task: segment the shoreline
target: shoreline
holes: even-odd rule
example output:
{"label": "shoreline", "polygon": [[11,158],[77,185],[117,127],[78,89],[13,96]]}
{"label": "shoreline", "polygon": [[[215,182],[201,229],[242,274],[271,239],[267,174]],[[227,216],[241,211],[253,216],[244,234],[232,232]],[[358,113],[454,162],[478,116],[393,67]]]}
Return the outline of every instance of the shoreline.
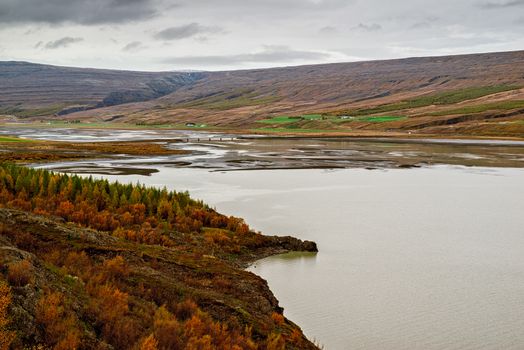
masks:
{"label": "shoreline", "polygon": [[[44,250],[36,247],[54,242],[53,246],[63,245],[62,250],[84,250],[94,261],[98,259],[106,260],[112,258],[117,254],[123,256],[134,276],[140,276],[140,280],[160,287],[164,284],[163,293],[187,293],[206,312],[218,320],[223,320],[223,314],[234,319],[238,317],[240,322],[253,326],[255,337],[268,337],[268,328],[276,314],[282,315],[283,310],[266,280],[254,273],[246,270],[251,264],[266,257],[288,252],[318,252],[316,243],[289,236],[270,236],[252,231],[240,236],[238,252],[234,254],[222,249],[220,244],[210,250],[208,241],[200,242],[198,236],[187,241],[189,233],[169,237],[175,240],[176,245],[149,244],[116,236],[109,230],[101,230],[56,216],[53,212],[42,214],[14,206],[0,204],[0,216],[4,235],[7,227],[32,232],[34,242],[29,246],[19,246],[17,240],[3,242],[30,257],[38,276],[47,276],[35,280],[37,289],[43,289],[50,276],[53,281],[61,277],[54,275],[58,268],[52,269],[47,268],[47,255],[42,255]],[[304,336],[298,325],[283,316],[277,325],[289,340],[295,334],[293,339],[302,344],[304,349],[318,349],[315,345]],[[17,290],[14,296],[15,304],[18,309],[25,307],[22,303],[23,297]],[[15,257],[5,254],[0,254],[0,261],[15,261]],[[123,291],[131,293],[133,282]],[[78,296],[67,286],[69,295]],[[30,314],[33,307],[30,307],[25,314]],[[205,236],[207,230],[200,232]],[[141,294],[135,298],[144,298]],[[5,239],[0,234],[0,240]],[[79,319],[85,316],[79,314]]]}
{"label": "shoreline", "polygon": [[368,138],[401,140],[424,139],[467,140],[523,141],[524,143],[524,135],[520,137],[510,136],[454,134],[422,134],[415,132],[381,131],[364,130],[354,131],[350,131],[332,130],[320,132],[275,132],[241,128],[235,129],[219,127],[192,128],[176,127],[133,126],[129,125],[87,125],[61,124],[57,125],[47,124],[42,125],[35,123],[0,123],[0,127],[11,128],[23,128],[62,129],[109,130],[148,131],[182,131],[199,133],[204,132],[214,134],[222,134],[245,135],[243,138],[255,138],[259,137],[292,139],[325,138],[337,138],[360,139],[364,140]]}

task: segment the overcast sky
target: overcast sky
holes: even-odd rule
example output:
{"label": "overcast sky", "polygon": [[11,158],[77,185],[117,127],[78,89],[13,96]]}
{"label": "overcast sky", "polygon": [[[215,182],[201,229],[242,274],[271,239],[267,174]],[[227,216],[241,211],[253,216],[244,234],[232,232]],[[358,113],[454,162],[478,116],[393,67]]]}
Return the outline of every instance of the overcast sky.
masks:
{"label": "overcast sky", "polygon": [[70,66],[143,70],[223,70],[405,57],[516,50],[524,49],[524,0],[249,0],[0,0],[0,60],[19,60]]}

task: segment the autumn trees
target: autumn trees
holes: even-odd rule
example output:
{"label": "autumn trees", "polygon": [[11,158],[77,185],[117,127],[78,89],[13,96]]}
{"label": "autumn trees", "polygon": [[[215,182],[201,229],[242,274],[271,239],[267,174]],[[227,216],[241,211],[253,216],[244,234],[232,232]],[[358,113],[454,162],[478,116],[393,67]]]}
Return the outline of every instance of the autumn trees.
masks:
{"label": "autumn trees", "polygon": [[[53,224],[41,226],[36,230],[18,228],[15,223],[8,227],[0,222],[0,236],[19,250],[28,252],[27,259],[18,258],[0,267],[0,350],[7,349],[15,335],[7,327],[11,293],[33,290],[35,298],[32,321],[38,337],[15,340],[15,345],[22,344],[28,348],[35,346],[56,349],[112,348],[119,349],[168,350],[196,349],[200,350],[283,349],[291,343],[290,349],[299,349],[303,336],[300,331],[292,328],[281,314],[259,315],[265,320],[258,323],[257,316],[249,314],[249,289],[239,290],[237,280],[242,272],[231,267],[235,254],[250,253],[251,248],[262,247],[269,238],[253,232],[241,219],[222,215],[198,201],[192,200],[188,194],[134,185],[127,185],[4,164],[0,164],[0,207],[14,208],[39,215],[28,215],[37,222],[45,221]],[[228,314],[220,314],[218,310],[235,310]],[[62,230],[52,231],[54,226],[60,226]],[[235,299],[242,294],[247,300]],[[45,220],[41,216],[54,217]]]}
{"label": "autumn trees", "polygon": [[15,337],[15,333],[7,328],[9,323],[8,312],[8,308],[11,302],[11,290],[7,283],[0,278],[0,350],[5,350],[9,349],[10,345]]}
{"label": "autumn trees", "polygon": [[199,233],[205,227],[209,227],[226,230],[235,235],[242,235],[249,232],[249,227],[239,218],[222,216],[199,201],[192,200],[187,193],[171,192],[166,190],[128,184],[110,183],[106,180],[98,180],[54,173],[44,170],[38,170],[4,164],[0,168],[0,205],[33,212],[37,214],[58,216],[68,221],[98,230],[112,233],[118,237],[147,244],[174,246],[173,233]]}

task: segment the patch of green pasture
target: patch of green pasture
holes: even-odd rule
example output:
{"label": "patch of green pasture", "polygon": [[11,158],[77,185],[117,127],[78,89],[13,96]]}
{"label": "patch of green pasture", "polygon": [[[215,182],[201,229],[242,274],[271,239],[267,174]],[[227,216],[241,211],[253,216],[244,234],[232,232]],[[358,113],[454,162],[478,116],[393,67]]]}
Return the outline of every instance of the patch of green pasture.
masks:
{"label": "patch of green pasture", "polygon": [[524,100],[516,100],[512,101],[504,101],[485,104],[470,106],[466,106],[459,108],[434,112],[428,115],[434,116],[438,116],[466,114],[473,114],[485,112],[493,110],[509,110],[513,109],[524,108]]}
{"label": "patch of green pasture", "polygon": [[0,142],[31,142],[31,140],[23,139],[15,137],[10,137],[0,136]]}
{"label": "patch of green pasture", "polygon": [[376,107],[359,109],[351,111],[345,112],[346,113],[357,116],[376,114],[408,109],[424,107],[434,105],[448,105],[482,97],[501,92],[514,90],[521,88],[520,86],[508,85],[495,85],[493,86],[474,87],[437,93],[418,97],[395,103],[380,105]]}
{"label": "patch of green pasture", "polygon": [[190,128],[205,128],[208,126],[205,124],[195,124],[193,125],[184,125],[185,127]]}
{"label": "patch of green pasture", "polygon": [[361,121],[362,121],[378,123],[390,122],[394,121],[403,120],[407,118],[408,117],[402,116],[368,116],[364,117],[361,117],[356,120]]}
{"label": "patch of green pasture", "polygon": [[309,114],[305,115],[302,115],[301,118],[305,120],[320,120],[322,119],[322,115],[320,114]]}
{"label": "patch of green pasture", "polygon": [[[279,133],[321,133],[336,132],[340,132],[341,130],[333,129],[309,129],[289,128],[257,128],[251,130],[256,131],[270,132]],[[348,131],[346,130],[342,130],[343,131]]]}

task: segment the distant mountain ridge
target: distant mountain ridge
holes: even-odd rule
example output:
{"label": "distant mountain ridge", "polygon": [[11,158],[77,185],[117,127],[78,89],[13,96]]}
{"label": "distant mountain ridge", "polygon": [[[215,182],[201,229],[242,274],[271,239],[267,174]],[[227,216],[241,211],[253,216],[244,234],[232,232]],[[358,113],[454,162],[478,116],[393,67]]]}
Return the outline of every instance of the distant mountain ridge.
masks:
{"label": "distant mountain ridge", "polygon": [[173,92],[182,86],[190,84],[201,78],[203,74],[199,72],[161,72],[155,73],[84,68],[62,67],[24,62],[10,61],[0,63],[0,88],[2,92],[0,96],[0,109],[13,109],[16,116],[16,110],[35,109],[44,111],[48,109],[59,113],[61,107],[78,105],[71,110],[110,106],[125,103],[151,100]]}
{"label": "distant mountain ridge", "polygon": [[[521,119],[524,102],[524,51],[476,54],[313,65],[290,67],[214,72],[161,72],[155,73],[58,67],[16,62],[0,62],[0,114],[11,114],[19,117],[45,119],[58,117],[79,120],[113,121],[147,124],[161,123],[183,125],[189,122],[233,128],[257,128],[258,122],[272,116],[314,114],[334,115],[349,114],[374,116],[386,113],[403,119],[404,123],[395,123],[391,120],[383,123],[294,123],[288,127],[310,129],[385,129],[443,131],[441,126],[475,122],[477,127],[480,121],[510,117],[512,123]],[[524,133],[518,123],[511,126],[511,134]],[[455,98],[442,99],[439,95],[451,93]],[[498,125],[497,129],[508,127]]]}

